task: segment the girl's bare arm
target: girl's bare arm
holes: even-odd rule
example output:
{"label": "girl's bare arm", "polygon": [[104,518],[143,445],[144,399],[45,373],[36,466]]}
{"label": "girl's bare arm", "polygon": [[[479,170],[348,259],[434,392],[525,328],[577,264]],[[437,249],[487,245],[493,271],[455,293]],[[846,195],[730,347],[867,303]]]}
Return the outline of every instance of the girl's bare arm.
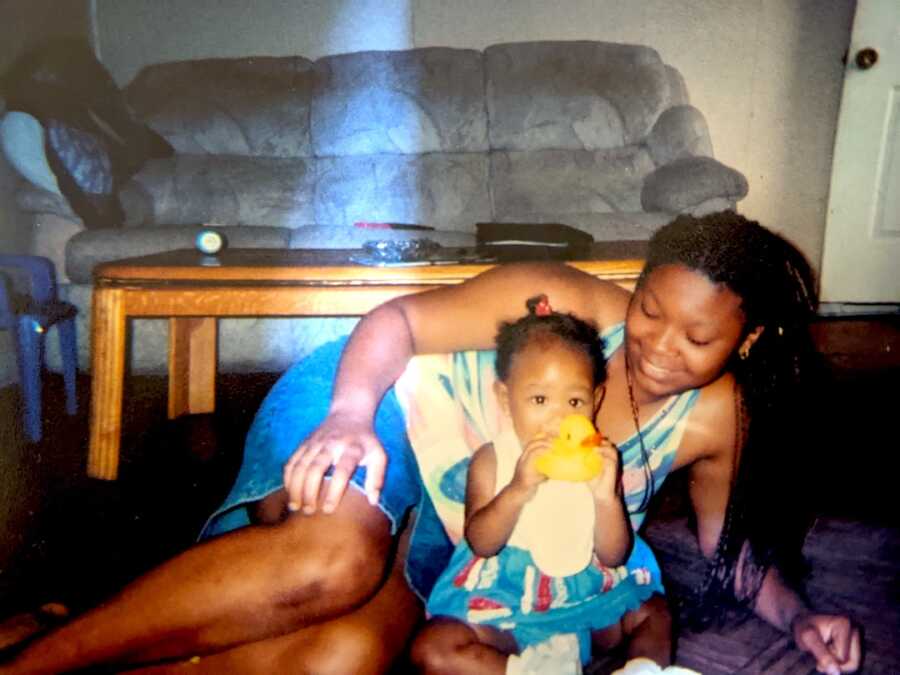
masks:
{"label": "girl's bare arm", "polygon": [[594,499],[595,517],[594,540],[594,551],[600,563],[608,567],[615,567],[624,564],[631,552],[633,541],[633,532],[625,504],[621,479],[621,471],[619,451],[612,443],[605,439],[597,451],[603,459],[603,470],[598,477],[592,479],[589,485]]}
{"label": "girl's bare arm", "polygon": [[594,541],[594,550],[600,563],[608,567],[616,567],[625,563],[631,551],[633,538],[630,522],[623,502],[620,498],[615,500],[606,501],[595,501],[595,509],[596,521]]}
{"label": "girl's bare arm", "polygon": [[595,322],[601,330],[619,321],[624,317],[630,293],[610,282],[600,280],[567,265],[556,263],[522,263],[498,266],[464,283],[425,293],[405,296],[394,301],[404,312],[414,339],[415,353],[444,353],[462,350],[491,347],[500,322],[517,319],[526,312],[526,300],[542,293],[547,295],[554,310],[573,313],[581,318]]}
{"label": "girl's bare arm", "polygon": [[497,554],[506,544],[516,524],[524,506],[534,493],[534,487],[525,486],[512,482],[495,495],[496,471],[496,456],[492,444],[486,444],[479,449],[472,458],[467,479],[465,536],[474,553],[482,557],[490,557]]}

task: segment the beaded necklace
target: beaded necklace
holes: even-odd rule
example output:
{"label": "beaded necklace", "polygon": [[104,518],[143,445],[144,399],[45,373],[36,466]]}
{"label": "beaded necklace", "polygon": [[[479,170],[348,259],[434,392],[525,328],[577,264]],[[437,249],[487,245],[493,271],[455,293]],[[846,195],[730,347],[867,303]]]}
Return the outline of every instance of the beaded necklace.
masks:
{"label": "beaded necklace", "polygon": [[655,480],[650,465],[649,453],[647,452],[642,431],[639,420],[638,408],[636,402],[633,391],[633,378],[626,344],[624,348],[625,373],[630,406],[635,429],[638,439],[641,452],[642,463],[645,479],[645,488],[638,511],[642,511],[646,509],[655,492]]}

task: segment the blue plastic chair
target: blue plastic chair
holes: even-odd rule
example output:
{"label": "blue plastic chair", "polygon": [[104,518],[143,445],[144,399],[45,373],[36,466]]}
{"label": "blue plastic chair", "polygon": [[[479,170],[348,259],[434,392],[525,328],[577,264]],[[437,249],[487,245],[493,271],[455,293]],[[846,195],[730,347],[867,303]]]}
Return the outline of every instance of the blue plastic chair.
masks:
{"label": "blue plastic chair", "polygon": [[0,254],[0,329],[13,331],[24,405],[25,431],[29,441],[38,442],[42,435],[41,396],[41,374],[44,362],[44,335],[53,324],[58,326],[59,340],[66,397],[66,411],[70,416],[77,413],[76,387],[77,353],[75,318],[78,309],[73,305],[58,299],[55,269],[50,259],[36,256]]}

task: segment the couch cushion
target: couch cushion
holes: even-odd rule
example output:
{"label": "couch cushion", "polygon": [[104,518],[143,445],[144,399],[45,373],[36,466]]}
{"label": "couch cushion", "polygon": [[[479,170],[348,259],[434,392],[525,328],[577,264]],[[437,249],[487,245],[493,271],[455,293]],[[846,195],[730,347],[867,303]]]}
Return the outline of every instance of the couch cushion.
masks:
{"label": "couch cushion", "polygon": [[211,59],[158,64],[145,67],[125,90],[127,98],[138,116],[170,142],[178,153],[199,154],[203,153],[279,157],[306,157],[311,155],[309,132],[309,110],[312,75],[312,62],[302,57],[248,57],[232,59]]}
{"label": "couch cushion", "polygon": [[487,139],[482,56],[478,51],[435,47],[399,51],[361,52],[324,57],[315,62],[316,76],[311,118],[312,142],[317,156],[338,156],[386,153],[415,154],[433,152],[473,152],[487,150]]}
{"label": "couch cushion", "polygon": [[618,147],[638,142],[645,137],[661,112],[682,96],[682,92],[671,92],[671,77],[656,51],[648,47],[600,42],[532,42],[492,45],[485,50],[485,63],[490,144],[493,149],[516,150],[564,149],[575,150],[592,150]]}
{"label": "couch cushion", "polygon": [[[198,225],[186,226],[163,226],[140,228],[95,229],[83,231],[71,238],[66,247],[66,270],[69,278],[76,283],[91,283],[93,270],[98,264],[119,259],[147,255],[178,249],[193,248],[196,236],[202,228]],[[217,227],[226,237],[228,246],[239,248],[287,248],[290,240],[290,229],[271,227]]]}
{"label": "couch cushion", "polygon": [[654,167],[647,150],[639,145],[612,151],[580,151],[550,150],[526,152],[491,152],[491,170],[495,219],[508,222],[535,222],[534,214],[543,214],[552,222],[571,224],[566,216],[577,213],[632,212],[641,211],[640,196],[643,179]]}
{"label": "couch cushion", "polygon": [[491,220],[491,207],[489,191],[488,157],[481,153],[458,154],[394,155],[376,155],[356,157],[324,158],[318,160],[319,178],[315,193],[315,224],[349,227],[358,221],[413,223],[428,225],[441,229],[474,231],[474,222]]}
{"label": "couch cushion", "polygon": [[170,159],[150,161],[120,192],[120,200],[126,215],[126,225],[191,224],[206,222],[219,222],[231,225],[264,225],[292,227],[313,222],[313,194],[315,183],[315,160],[300,158],[257,158],[220,155],[179,155]]}
{"label": "couch cushion", "polygon": [[29,182],[22,181],[19,188],[16,192],[16,204],[22,211],[27,212],[47,213],[73,220],[82,221],[71,208],[67,199],[60,195],[35,186]]}

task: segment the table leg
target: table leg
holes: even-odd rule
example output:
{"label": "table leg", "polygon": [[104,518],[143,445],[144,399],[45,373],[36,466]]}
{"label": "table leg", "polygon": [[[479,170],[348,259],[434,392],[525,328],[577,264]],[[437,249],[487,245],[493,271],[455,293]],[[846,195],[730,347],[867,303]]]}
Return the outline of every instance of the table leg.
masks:
{"label": "table leg", "polygon": [[169,319],[169,353],[168,418],[172,419],[184,414],[211,413],[215,408],[215,397],[217,322],[216,317],[174,317]]}
{"label": "table leg", "polygon": [[90,439],[87,473],[91,477],[109,480],[116,480],[118,472],[122,411],[122,399],[125,357],[126,324],[123,290],[99,287],[94,289],[92,300],[91,346],[92,352],[92,385]]}

